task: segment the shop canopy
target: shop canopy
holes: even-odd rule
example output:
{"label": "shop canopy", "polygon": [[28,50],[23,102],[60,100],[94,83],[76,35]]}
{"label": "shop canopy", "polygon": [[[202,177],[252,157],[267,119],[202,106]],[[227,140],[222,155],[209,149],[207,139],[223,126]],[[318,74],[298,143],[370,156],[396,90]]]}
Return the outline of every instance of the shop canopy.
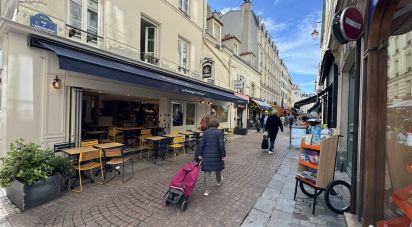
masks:
{"label": "shop canopy", "polygon": [[317,102],[310,108],[309,108],[307,112],[309,113],[314,112],[320,113],[321,106],[319,101]]}
{"label": "shop canopy", "polygon": [[170,91],[189,95],[242,104],[248,104],[246,100],[236,96],[230,91],[213,87],[201,81],[196,81],[192,79],[176,75],[129,62],[116,58],[90,51],[63,43],[41,37],[30,35],[28,39],[30,46],[45,49],[54,52],[57,56],[59,60],[59,65],[60,69],[98,76],[105,78],[127,83],[141,85],[166,91]]}
{"label": "shop canopy", "polygon": [[269,104],[267,102],[255,99],[251,99],[252,101],[258,105],[260,109],[267,110],[273,109],[271,108],[273,107]]}
{"label": "shop canopy", "polygon": [[299,101],[294,104],[294,108],[300,108],[302,106],[317,102],[318,102],[318,98],[319,98],[325,95],[331,88],[332,90],[332,85],[329,86],[320,92],[318,94],[307,98]]}

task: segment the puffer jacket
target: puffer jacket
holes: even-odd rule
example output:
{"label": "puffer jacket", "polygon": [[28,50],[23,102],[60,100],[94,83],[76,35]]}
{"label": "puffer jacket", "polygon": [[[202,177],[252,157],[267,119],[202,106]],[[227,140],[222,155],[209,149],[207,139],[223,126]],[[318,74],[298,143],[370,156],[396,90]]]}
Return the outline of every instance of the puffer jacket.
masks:
{"label": "puffer jacket", "polygon": [[223,131],[215,128],[210,128],[204,131],[202,139],[201,139],[197,148],[197,156],[202,156],[202,171],[222,171],[224,168],[224,161],[221,159],[226,156]]}

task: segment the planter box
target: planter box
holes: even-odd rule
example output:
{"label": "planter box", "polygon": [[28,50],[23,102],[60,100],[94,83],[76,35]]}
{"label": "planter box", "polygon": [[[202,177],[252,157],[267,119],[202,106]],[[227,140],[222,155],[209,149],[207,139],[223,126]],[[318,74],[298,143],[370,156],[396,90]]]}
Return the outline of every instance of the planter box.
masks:
{"label": "planter box", "polygon": [[234,134],[243,135],[247,135],[248,131],[248,129],[246,128],[234,128]]}
{"label": "planter box", "polygon": [[19,181],[15,180],[6,188],[6,192],[7,196],[22,212],[27,210],[46,203],[58,198],[61,194],[62,177],[60,175],[56,175],[50,177],[45,180],[40,181],[36,182],[29,186]]}

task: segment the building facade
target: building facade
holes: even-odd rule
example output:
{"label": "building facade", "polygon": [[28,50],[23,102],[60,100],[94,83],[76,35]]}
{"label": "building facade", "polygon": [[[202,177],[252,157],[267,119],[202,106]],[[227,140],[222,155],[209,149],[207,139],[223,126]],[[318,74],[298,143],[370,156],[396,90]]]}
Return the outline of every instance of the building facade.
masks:
{"label": "building facade", "polygon": [[[322,64],[319,77],[320,89],[328,89],[325,93],[328,97],[323,101],[327,104],[332,97],[332,116],[326,116],[328,121],[335,123],[339,133],[343,135],[345,139],[340,142],[341,155],[346,158],[346,169],[351,179],[351,213],[356,214],[357,220],[362,226],[377,225],[389,225],[396,223],[402,226],[408,226],[412,218],[410,214],[412,209],[408,200],[410,194],[411,184],[409,167],[411,158],[410,154],[412,143],[412,126],[410,86],[411,80],[411,32],[412,28],[409,23],[412,12],[407,1],[388,1],[384,0],[374,1],[358,1],[355,5],[360,11],[363,16],[363,33],[359,40],[344,42],[339,35],[333,34],[331,24],[335,16],[354,4],[350,1],[339,1],[324,1],[323,12],[321,47]],[[333,113],[335,96],[337,108],[336,122]],[[328,105],[323,105],[324,111],[328,110]]]}
{"label": "building facade", "polygon": [[[166,132],[196,128],[201,118],[213,108],[217,110],[222,127],[231,127],[230,106],[247,102],[234,95],[235,91],[231,89],[228,74],[214,75],[215,83],[204,78],[204,43],[206,39],[207,1],[169,0],[146,1],[136,4],[131,1],[74,0],[60,1],[34,1],[24,2],[14,1],[1,1],[1,33],[2,75],[1,94],[1,152],[7,151],[8,144],[18,138],[42,144],[46,147],[53,147],[54,143],[67,142],[74,142],[78,145],[84,136],[83,132],[92,127],[127,127],[134,126],[138,120],[136,112],[145,111],[145,127],[163,127]],[[28,127],[32,130],[21,130]],[[110,112],[116,108],[116,113]]]}
{"label": "building facade", "polygon": [[284,98],[286,101],[288,92],[286,82],[290,76],[282,60],[280,59],[278,50],[275,43],[265,25],[260,17],[256,16],[252,9],[252,2],[248,0],[245,0],[239,10],[234,10],[230,11],[225,14],[220,16],[220,20],[226,25],[223,30],[223,34],[229,36],[234,36],[238,37],[241,43],[239,47],[240,57],[252,67],[261,73],[260,90],[260,98],[271,104],[276,104],[280,106],[282,101],[281,93],[284,92]]}

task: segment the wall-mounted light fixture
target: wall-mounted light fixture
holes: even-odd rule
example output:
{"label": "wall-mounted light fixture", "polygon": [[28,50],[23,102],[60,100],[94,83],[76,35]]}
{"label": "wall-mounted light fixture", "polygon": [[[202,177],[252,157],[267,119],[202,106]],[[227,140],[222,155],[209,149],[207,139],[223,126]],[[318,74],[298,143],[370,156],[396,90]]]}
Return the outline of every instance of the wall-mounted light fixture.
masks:
{"label": "wall-mounted light fixture", "polygon": [[61,87],[61,79],[58,78],[58,76],[56,76],[52,83],[53,88],[58,89],[62,88]]}
{"label": "wall-mounted light fixture", "polygon": [[201,100],[200,103],[203,104],[206,102],[203,100]]}
{"label": "wall-mounted light fixture", "polygon": [[314,24],[312,25],[314,29],[311,34],[311,35],[314,41],[315,40],[316,40],[319,34],[319,33],[316,29],[318,23],[322,23],[320,22],[314,22],[316,23],[312,23]]}
{"label": "wall-mounted light fixture", "polygon": [[212,105],[213,103],[210,101],[209,100],[208,105]]}

